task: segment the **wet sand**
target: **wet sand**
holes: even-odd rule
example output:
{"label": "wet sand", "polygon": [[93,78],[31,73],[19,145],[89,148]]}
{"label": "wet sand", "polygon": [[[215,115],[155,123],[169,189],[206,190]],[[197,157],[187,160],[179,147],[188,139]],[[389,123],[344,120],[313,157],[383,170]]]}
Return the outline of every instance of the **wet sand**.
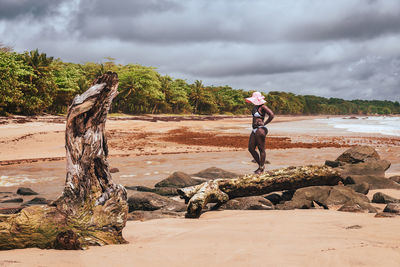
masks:
{"label": "wet sand", "polygon": [[[107,266],[111,265],[160,266],[283,266],[397,266],[400,261],[400,218],[374,218],[372,214],[359,214],[320,210],[296,210],[292,211],[231,211],[207,212],[198,220],[176,219],[166,219],[141,222],[128,222],[123,234],[130,244],[117,246],[93,247],[86,251],[64,251],[29,249],[0,252],[0,266]],[[251,173],[256,167],[246,149],[249,132],[249,117],[210,120],[155,121],[151,119],[111,119],[106,124],[110,150],[109,164],[121,171],[112,175],[115,182],[125,185],[140,185],[151,186],[175,171],[182,171],[191,174],[212,166],[218,167],[240,174]],[[19,186],[28,186],[47,199],[54,199],[62,192],[65,176],[64,124],[62,118],[38,118],[20,122],[0,120],[0,192],[15,192]],[[382,158],[393,162],[386,176],[400,174],[400,138],[383,136],[378,134],[357,134],[323,126],[313,119],[319,117],[279,117],[269,127],[267,159],[271,162],[266,169],[273,169],[292,165],[323,164],[326,159],[333,160],[349,146],[357,144],[367,144],[375,146]],[[383,191],[400,199],[399,190]],[[23,197],[25,201],[33,197]]]}

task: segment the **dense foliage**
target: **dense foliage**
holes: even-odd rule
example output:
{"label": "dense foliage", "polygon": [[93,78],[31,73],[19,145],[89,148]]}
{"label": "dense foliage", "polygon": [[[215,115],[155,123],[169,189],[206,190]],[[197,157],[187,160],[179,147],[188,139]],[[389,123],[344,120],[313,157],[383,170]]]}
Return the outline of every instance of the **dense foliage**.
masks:
{"label": "dense foliage", "polygon": [[[116,65],[110,57],[104,64],[88,63],[84,64],[66,63],[48,56],[36,50],[23,53],[17,53],[0,44],[0,115],[17,114],[30,115],[48,113],[56,114],[65,113],[74,96],[83,92],[89,87],[94,78],[110,70],[118,73],[120,81],[119,94],[113,103],[112,111],[132,114],[159,113],[230,114],[248,114],[249,105],[243,100],[253,92],[232,88],[228,86],[207,86],[197,79],[192,85],[183,80],[160,75],[154,68],[131,64],[125,65]],[[265,95],[269,107],[277,114],[291,114],[296,115],[307,114],[400,114],[400,106],[398,102],[388,101],[345,100],[336,98],[327,98],[310,95],[296,95],[291,93],[271,91]]]}

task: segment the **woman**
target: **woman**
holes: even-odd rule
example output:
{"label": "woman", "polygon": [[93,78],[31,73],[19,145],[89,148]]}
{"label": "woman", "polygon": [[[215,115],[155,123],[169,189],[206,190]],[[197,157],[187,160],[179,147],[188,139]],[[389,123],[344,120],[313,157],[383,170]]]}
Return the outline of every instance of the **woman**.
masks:
{"label": "woman", "polygon": [[[263,173],[266,155],[265,150],[265,140],[268,130],[265,126],[272,121],[274,117],[274,113],[266,106],[263,104],[266,102],[260,92],[254,92],[252,97],[246,98],[246,102],[254,104],[252,112],[253,119],[252,122],[252,131],[249,140],[248,150],[252,155],[255,161],[258,163],[259,167],[255,172],[257,174]],[[268,119],[264,122],[265,115],[268,115]],[[257,146],[260,154],[258,154],[255,149]]]}

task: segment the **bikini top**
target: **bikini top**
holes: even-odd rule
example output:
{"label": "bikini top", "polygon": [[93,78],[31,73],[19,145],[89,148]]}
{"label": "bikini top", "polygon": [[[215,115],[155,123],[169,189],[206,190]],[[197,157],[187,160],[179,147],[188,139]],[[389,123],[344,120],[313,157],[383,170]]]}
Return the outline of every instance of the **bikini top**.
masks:
{"label": "bikini top", "polygon": [[263,105],[259,105],[257,106],[256,106],[253,108],[252,113],[253,117],[257,118],[261,118],[263,121],[265,117],[265,114],[262,114],[259,112],[259,108]]}

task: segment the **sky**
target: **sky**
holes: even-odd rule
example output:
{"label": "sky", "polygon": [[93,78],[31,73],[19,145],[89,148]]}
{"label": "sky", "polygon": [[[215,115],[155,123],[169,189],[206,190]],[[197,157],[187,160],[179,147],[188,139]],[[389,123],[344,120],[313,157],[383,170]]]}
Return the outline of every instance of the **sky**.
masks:
{"label": "sky", "polygon": [[184,79],[191,83],[195,80],[202,80],[205,85],[229,85],[236,89],[268,91],[282,91],[348,99],[372,99],[400,101],[400,1],[396,0],[242,0],[40,0],[0,0],[0,42],[19,52],[36,49],[68,62],[83,63],[90,61],[99,63],[107,61],[106,57],[114,57],[116,63],[125,64],[132,63],[156,67],[160,73]]}

